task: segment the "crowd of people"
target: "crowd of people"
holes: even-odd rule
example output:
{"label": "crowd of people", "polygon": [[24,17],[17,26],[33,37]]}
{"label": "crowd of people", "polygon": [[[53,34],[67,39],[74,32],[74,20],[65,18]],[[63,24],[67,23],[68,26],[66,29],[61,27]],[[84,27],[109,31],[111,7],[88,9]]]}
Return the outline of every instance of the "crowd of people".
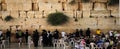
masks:
{"label": "crowd of people", "polygon": [[[45,47],[49,46],[52,47],[55,41],[59,41],[61,39],[65,42],[67,42],[68,43],[70,47],[72,47],[76,49],[84,49],[88,48],[95,49],[97,47],[99,47],[103,49],[112,49],[110,48],[120,46],[120,35],[118,31],[108,31],[108,33],[106,34],[101,31],[103,30],[98,29],[96,30],[96,34],[92,34],[92,32],[89,27],[86,31],[82,31],[84,30],[80,29],[81,30],[77,29],[73,33],[69,33],[69,34],[63,31],[64,32],[59,32],[56,28],[56,30],[52,32],[49,30],[48,31],[44,29],[44,31],[43,29],[40,35],[40,32],[37,30],[33,31],[32,35],[31,33],[30,35],[29,30],[27,30],[24,32],[21,30],[16,30],[16,34],[14,35],[16,35],[16,39],[18,40],[19,45],[22,45],[20,44],[24,42],[22,42],[24,39],[22,38],[26,38],[25,39],[25,43],[30,47],[30,43],[31,45],[33,42],[34,46],[34,47],[38,47],[39,46],[39,42],[40,44],[41,42],[40,47],[41,45]],[[4,36],[2,30],[0,30],[0,40],[0,44],[2,43],[1,41],[3,40],[7,40],[5,39],[9,40],[10,43],[11,41],[11,31],[7,29],[7,30],[5,34]]]}

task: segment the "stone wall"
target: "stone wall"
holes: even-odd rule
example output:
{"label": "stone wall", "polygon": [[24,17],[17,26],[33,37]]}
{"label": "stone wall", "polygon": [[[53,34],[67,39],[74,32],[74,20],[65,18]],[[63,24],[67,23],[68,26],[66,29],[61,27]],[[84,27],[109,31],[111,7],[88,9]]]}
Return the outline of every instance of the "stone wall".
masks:
{"label": "stone wall", "polygon": [[[52,30],[59,29],[61,31],[65,31],[70,33],[76,29],[76,28],[80,29],[80,28],[85,29],[89,28],[88,27],[94,30],[98,28],[102,29],[103,31],[107,31],[111,29],[114,29],[119,30],[120,28],[120,24],[119,9],[119,5],[112,6],[108,6],[108,4],[107,6],[108,0],[90,0],[92,1],[85,3],[77,0],[75,1],[79,3],[77,3],[73,5],[72,5],[68,3],[72,1],[70,0],[0,0],[0,29],[4,30],[9,29],[11,28],[13,31],[19,28],[20,29],[24,30],[26,29],[30,29],[31,31],[35,29],[39,29],[40,30],[45,29],[50,30],[54,31]],[[70,17],[70,21],[66,24],[59,26],[52,26],[46,22],[47,15],[51,13],[55,12],[57,11],[62,12]],[[9,15],[10,15],[15,18],[13,19],[15,20],[13,20],[9,22],[4,21],[4,18]],[[76,22],[74,18],[75,17],[77,17],[78,21]],[[111,15],[115,17],[114,18],[110,18],[109,16]]]}

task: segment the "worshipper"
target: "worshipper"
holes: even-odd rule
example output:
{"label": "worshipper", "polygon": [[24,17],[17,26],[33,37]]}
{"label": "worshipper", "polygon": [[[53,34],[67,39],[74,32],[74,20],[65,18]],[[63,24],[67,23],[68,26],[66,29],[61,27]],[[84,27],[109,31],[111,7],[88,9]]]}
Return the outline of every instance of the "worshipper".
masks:
{"label": "worshipper", "polygon": [[47,34],[47,39],[48,37],[47,43],[48,41],[48,46],[52,46],[53,45],[52,42],[52,35],[50,31],[48,31]]}
{"label": "worshipper", "polygon": [[9,44],[11,41],[11,32],[8,28],[6,32],[6,38],[9,40]]}
{"label": "worshipper", "polygon": [[91,41],[90,43],[90,47],[91,49],[95,49],[94,45],[95,47],[95,45],[94,41]]}
{"label": "worshipper", "polygon": [[24,35],[24,34],[21,30],[17,30],[16,33],[16,37],[18,40],[19,48],[22,43],[22,38]]}
{"label": "worshipper", "polygon": [[112,38],[113,38],[113,31],[109,31],[109,37]]}
{"label": "worshipper", "polygon": [[108,39],[106,39],[104,43],[104,48],[107,49],[109,45],[110,44]]}
{"label": "worshipper", "polygon": [[89,37],[90,37],[91,32],[89,27],[86,31],[86,36]]}
{"label": "worshipper", "polygon": [[28,46],[29,49],[31,48],[31,44],[33,44],[32,38],[29,34],[27,40],[28,44],[27,42]]}
{"label": "worshipper", "polygon": [[101,31],[102,30],[98,29],[97,28],[96,33],[99,37],[101,35]]}
{"label": "worshipper", "polygon": [[59,39],[59,31],[56,29],[54,32],[54,36],[53,34],[54,38],[55,39]]}
{"label": "worshipper", "polygon": [[80,30],[79,33],[80,31],[80,36],[84,37],[82,36],[85,36],[83,34],[83,30],[81,28]]}
{"label": "worshipper", "polygon": [[28,31],[26,28],[25,37],[25,42],[28,43],[28,34],[29,36]]}
{"label": "worshipper", "polygon": [[39,43],[38,41],[39,44],[38,45],[42,46],[43,37],[41,35],[39,38]]}
{"label": "worshipper", "polygon": [[47,31],[46,30],[42,30],[42,38],[43,38],[42,42],[44,47],[47,46]]}
{"label": "worshipper", "polygon": [[38,47],[39,36],[39,32],[36,30],[34,31],[33,32],[33,36],[32,34],[33,38],[34,47]]}
{"label": "worshipper", "polygon": [[81,49],[85,49],[85,44],[86,44],[84,39],[81,39],[79,47]]}
{"label": "worshipper", "polygon": [[2,30],[0,30],[0,42],[1,48],[5,48],[5,38],[3,34]]}
{"label": "worshipper", "polygon": [[0,42],[2,38],[3,37],[3,33],[1,29],[0,32]]}
{"label": "worshipper", "polygon": [[62,38],[65,38],[66,32],[62,31],[64,32],[61,32],[62,36]]}
{"label": "worshipper", "polygon": [[78,29],[76,29],[75,35],[76,37],[80,37],[80,34]]}

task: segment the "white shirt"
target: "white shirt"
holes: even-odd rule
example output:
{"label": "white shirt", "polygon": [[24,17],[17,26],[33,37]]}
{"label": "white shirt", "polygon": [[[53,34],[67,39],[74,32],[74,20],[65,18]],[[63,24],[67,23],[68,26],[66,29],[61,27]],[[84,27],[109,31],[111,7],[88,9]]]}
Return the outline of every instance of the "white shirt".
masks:
{"label": "white shirt", "polygon": [[109,35],[112,36],[113,36],[112,32],[114,31],[109,31]]}
{"label": "white shirt", "polygon": [[65,34],[65,32],[61,32],[63,38],[64,37],[65,37],[66,32]]}

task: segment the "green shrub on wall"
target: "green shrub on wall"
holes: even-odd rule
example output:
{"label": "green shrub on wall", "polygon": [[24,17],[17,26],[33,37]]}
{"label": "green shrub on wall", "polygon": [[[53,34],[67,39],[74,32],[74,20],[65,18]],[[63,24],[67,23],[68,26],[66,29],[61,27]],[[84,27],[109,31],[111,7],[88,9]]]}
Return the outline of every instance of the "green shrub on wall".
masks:
{"label": "green shrub on wall", "polygon": [[114,5],[119,4],[119,0],[109,0],[108,3],[108,5]]}
{"label": "green shrub on wall", "polygon": [[10,21],[14,18],[13,17],[9,15],[10,16],[7,16],[3,19],[6,21]]}
{"label": "green shrub on wall", "polygon": [[48,15],[47,22],[52,25],[55,26],[65,24],[67,22],[68,22],[69,17],[62,13],[58,12],[54,13],[52,13]]}

